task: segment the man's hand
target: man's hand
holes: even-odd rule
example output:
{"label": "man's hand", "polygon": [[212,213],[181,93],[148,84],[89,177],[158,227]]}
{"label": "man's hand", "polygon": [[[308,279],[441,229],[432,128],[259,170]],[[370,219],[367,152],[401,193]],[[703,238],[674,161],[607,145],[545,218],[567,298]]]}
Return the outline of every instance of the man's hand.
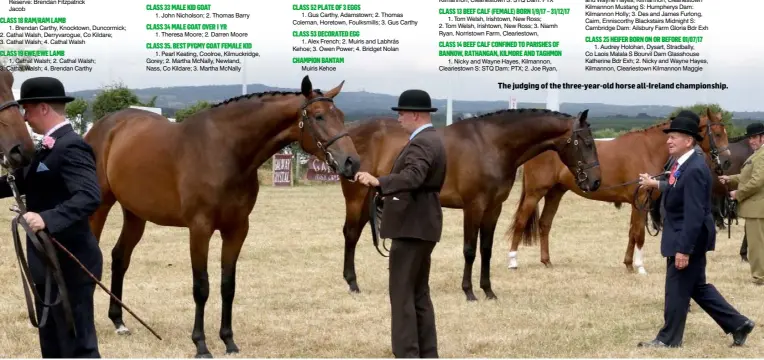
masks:
{"label": "man's hand", "polygon": [[23,215],[24,220],[28,223],[31,229],[36,232],[45,229],[46,226],[42,218],[38,213],[32,212],[28,212]]}
{"label": "man's hand", "polygon": [[675,256],[675,267],[679,270],[681,270],[687,267],[689,262],[689,257],[688,255],[677,252]]}
{"label": "man's hand", "polygon": [[659,186],[659,181],[654,179],[650,175],[646,173],[641,173],[643,174],[639,174],[639,184],[644,186],[648,186],[658,188]]}
{"label": "man's hand", "polygon": [[379,182],[377,178],[367,172],[358,172],[355,176],[355,181],[357,181],[363,184],[363,185],[370,186],[374,187],[379,186]]}
{"label": "man's hand", "polygon": [[723,184],[730,182],[730,177],[726,175],[722,175],[718,177],[719,181]]}
{"label": "man's hand", "polygon": [[736,191],[738,190],[734,190],[729,193],[730,194],[730,198],[734,200],[736,199]]}

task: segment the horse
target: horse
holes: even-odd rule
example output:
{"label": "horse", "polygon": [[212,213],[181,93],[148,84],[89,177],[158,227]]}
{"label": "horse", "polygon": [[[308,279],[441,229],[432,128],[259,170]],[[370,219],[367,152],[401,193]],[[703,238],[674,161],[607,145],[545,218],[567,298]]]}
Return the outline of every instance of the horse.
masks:
{"label": "horse", "polygon": [[[180,123],[174,123],[162,116],[138,109],[125,109],[105,116],[94,125],[84,138],[93,146],[97,160],[97,170],[102,196],[102,204],[89,219],[96,238],[100,238],[108,213],[116,201],[120,203],[124,217],[122,231],[112,251],[112,293],[121,300],[124,280],[133,250],[142,237],[147,220],[157,225],[188,228],[193,281],[193,294],[196,310],[191,338],[196,347],[196,357],[212,357],[206,345],[204,326],[205,305],[209,295],[207,264],[210,238],[215,230],[219,230],[222,238],[221,279],[222,316],[219,335],[226,347],[226,354],[236,353],[240,350],[233,340],[232,319],[232,304],[234,299],[236,263],[249,229],[248,217],[255,205],[259,189],[257,169],[278,151],[296,140],[305,151],[328,163],[334,171],[346,178],[353,178],[360,164],[357,152],[344,127],[344,114],[334,103],[333,98],[340,92],[344,82],[325,93],[313,89],[310,79],[305,75],[299,92],[263,92],[234,97],[194,114]],[[129,330],[123,321],[121,307],[112,298],[108,314],[119,334],[128,334]]]}
{"label": "horse", "polygon": [[28,130],[23,116],[21,112],[22,108],[16,100],[12,90],[14,79],[13,73],[3,66],[0,66],[0,125],[3,125],[3,131],[0,131],[0,152],[3,154],[2,159],[2,166],[9,170],[11,173],[15,170],[21,168],[30,164],[35,152],[35,146]]}
{"label": "horse", "polygon": [[[628,245],[624,260],[627,269],[633,272],[635,264],[640,274],[646,274],[641,250],[644,243],[647,213],[640,208],[644,197],[649,206],[654,204],[660,191],[646,191],[638,186],[639,173],[660,174],[669,157],[666,145],[666,135],[661,131],[669,126],[669,120],[644,129],[633,130],[609,141],[597,141],[596,145],[600,158],[603,184],[596,192],[582,192],[573,184],[574,176],[564,167],[555,153],[545,152],[523,164],[523,187],[514,217],[505,235],[511,239],[508,269],[518,269],[517,250],[521,239],[525,245],[535,244],[541,237],[541,261],[547,268],[551,266],[549,251],[549,235],[554,217],[564,194],[570,190],[587,199],[614,203],[619,210],[624,202],[632,205]],[[720,114],[712,115],[708,108],[706,114],[701,116],[700,133],[704,137],[700,147],[706,152],[729,154],[727,133]],[[540,220],[538,216],[538,203],[544,197],[544,205]],[[634,261],[635,244],[637,248]],[[653,226],[659,228],[654,221]]]}
{"label": "horse", "polygon": [[[464,239],[463,252],[465,261],[462,288],[469,302],[477,300],[472,289],[472,267],[475,260],[478,234],[480,238],[481,268],[480,285],[489,300],[497,298],[491,287],[489,273],[494,231],[504,202],[508,197],[520,165],[537,154],[549,150],[559,153],[567,167],[577,175],[577,185],[584,191],[595,191],[600,185],[600,172],[597,153],[587,118],[588,109],[576,116],[543,109],[506,109],[462,120],[437,130],[443,137],[447,155],[447,175],[439,197],[443,208],[463,209],[464,223]],[[351,127],[349,133],[362,159],[361,169],[377,176],[388,175],[397,156],[409,140],[409,135],[394,118],[372,118]],[[355,273],[355,248],[365,225],[371,219],[369,206],[373,192],[359,184],[341,180],[341,187],[345,199],[346,215],[343,231],[345,246],[343,275],[352,293],[360,292]]]}

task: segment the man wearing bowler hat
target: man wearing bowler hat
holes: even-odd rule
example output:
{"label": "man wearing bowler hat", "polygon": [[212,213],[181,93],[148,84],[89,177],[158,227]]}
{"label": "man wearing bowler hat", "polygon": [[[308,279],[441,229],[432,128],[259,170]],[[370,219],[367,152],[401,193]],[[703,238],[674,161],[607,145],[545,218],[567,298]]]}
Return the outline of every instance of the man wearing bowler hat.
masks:
{"label": "man wearing bowler hat", "polygon": [[[46,231],[73,254],[94,275],[100,279],[102,272],[102,254],[96,240],[89,227],[88,218],[100,205],[100,190],[96,175],[95,161],[92,149],[73,129],[65,117],[65,104],[75,99],[66,95],[63,84],[57,79],[49,77],[39,77],[26,80],[21,86],[19,102],[24,110],[24,117],[34,132],[45,136],[30,165],[14,173],[20,193],[26,194],[26,205],[29,211],[22,216],[34,231]],[[70,305],[73,324],[67,321],[68,317],[61,304],[48,308],[45,324],[38,329],[42,357],[87,358],[100,357],[93,314],[93,297],[96,283],[65,253],[57,249],[58,258],[63,276]],[[28,261],[34,285],[40,296],[45,296],[45,276],[47,269],[42,258],[27,236]],[[5,176],[0,181],[0,198],[14,196]],[[35,304],[38,320],[43,316],[44,305],[36,299]],[[61,295],[52,293],[51,301]]]}
{"label": "man wearing bowler hat", "polygon": [[732,334],[734,345],[739,346],[744,344],[748,335],[753,329],[754,323],[734,309],[722,296],[714,286],[706,281],[706,253],[715,249],[716,230],[711,211],[712,206],[711,197],[713,178],[703,156],[696,153],[692,147],[703,138],[698,134],[699,126],[692,118],[678,117],[671,121],[669,128],[662,130],[668,134],[667,144],[670,154],[677,159],[671,168],[668,187],[662,195],[661,204],[665,209],[664,229],[661,241],[661,253],[667,260],[667,267],[665,287],[664,325],[653,340],[639,343],[639,347],[682,347],[689,300],[693,299],[721,328],[727,334]]}
{"label": "man wearing bowler hat", "polygon": [[738,201],[739,205],[738,215],[745,219],[746,238],[748,249],[748,258],[751,271],[753,285],[764,285],[764,156],[764,152],[760,150],[764,142],[764,124],[757,122],[748,125],[745,134],[754,153],[745,161],[739,174],[728,176],[724,175],[719,177],[721,183],[728,183],[737,190],[730,191],[730,196]]}
{"label": "man wearing bowler hat", "polygon": [[442,235],[442,213],[439,194],[445,180],[447,158],[441,135],[432,127],[430,113],[438,110],[432,107],[429,94],[421,90],[406,90],[399,97],[398,106],[391,109],[399,113],[398,121],[410,135],[410,140],[398,156],[389,175],[377,178],[366,172],[359,172],[355,179],[365,185],[374,187],[380,196],[384,197],[380,237],[392,239],[389,258],[389,292],[392,315],[392,350],[396,358],[407,357],[438,358],[436,329],[434,311],[430,296],[429,279],[432,251]]}

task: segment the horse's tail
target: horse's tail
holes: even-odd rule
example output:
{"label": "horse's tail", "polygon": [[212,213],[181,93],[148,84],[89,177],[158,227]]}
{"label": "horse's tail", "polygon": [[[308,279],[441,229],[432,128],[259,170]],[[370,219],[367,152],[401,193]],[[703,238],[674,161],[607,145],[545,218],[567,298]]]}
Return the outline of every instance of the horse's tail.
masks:
{"label": "horse's tail", "polygon": [[[522,234],[522,239],[523,245],[528,246],[537,244],[539,235],[538,222],[538,203],[535,203],[532,214],[526,219]],[[526,192],[525,171],[523,171],[523,178],[521,195],[511,224],[507,232],[507,237],[511,236],[514,240],[515,233],[518,223],[518,219],[524,204],[526,197]]]}

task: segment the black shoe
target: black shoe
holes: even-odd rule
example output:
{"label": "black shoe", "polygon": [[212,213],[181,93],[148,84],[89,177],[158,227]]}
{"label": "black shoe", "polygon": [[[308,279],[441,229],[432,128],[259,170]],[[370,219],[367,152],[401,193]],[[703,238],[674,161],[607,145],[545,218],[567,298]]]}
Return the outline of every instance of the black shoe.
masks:
{"label": "black shoe", "polygon": [[753,321],[747,319],[746,322],[732,333],[733,337],[733,344],[730,346],[740,346],[744,345],[748,335],[751,333],[755,325]]}
{"label": "black shoe", "polygon": [[650,347],[667,348],[671,346],[665,344],[659,340],[655,339],[652,340],[648,342],[642,342],[638,343],[637,347]]}

